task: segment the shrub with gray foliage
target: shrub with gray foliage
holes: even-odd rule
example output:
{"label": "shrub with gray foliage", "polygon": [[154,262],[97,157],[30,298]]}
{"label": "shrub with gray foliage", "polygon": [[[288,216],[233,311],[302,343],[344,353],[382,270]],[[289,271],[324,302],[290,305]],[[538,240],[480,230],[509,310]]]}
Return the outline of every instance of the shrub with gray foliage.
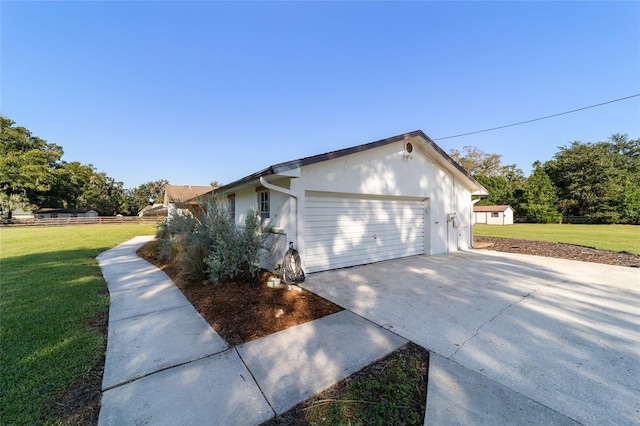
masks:
{"label": "shrub with gray foliage", "polygon": [[256,210],[250,209],[247,214],[244,227],[237,227],[228,209],[214,198],[201,201],[201,208],[198,214],[194,212],[173,215],[159,226],[157,237],[160,242],[159,258],[169,261],[176,261],[180,276],[189,280],[209,281],[217,285],[228,280],[256,283],[258,279],[260,252],[272,228],[261,226]]}
{"label": "shrub with gray foliage", "polygon": [[235,223],[228,210],[215,203],[203,218],[206,227],[213,242],[209,254],[203,261],[208,265],[209,278],[212,283],[219,284],[226,280],[234,280],[252,283],[256,283],[258,279],[260,251],[272,229],[261,227],[256,210],[250,209],[247,214],[244,227],[236,227]]}

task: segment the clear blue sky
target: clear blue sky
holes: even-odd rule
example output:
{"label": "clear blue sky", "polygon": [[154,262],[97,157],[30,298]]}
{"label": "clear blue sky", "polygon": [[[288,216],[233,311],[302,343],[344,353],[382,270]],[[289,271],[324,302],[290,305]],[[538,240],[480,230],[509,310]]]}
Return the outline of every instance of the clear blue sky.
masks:
{"label": "clear blue sky", "polygon": [[131,188],[148,181],[166,179],[175,184],[205,185],[214,180],[227,183],[276,163],[339,149],[421,129],[447,151],[470,145],[489,153],[503,154],[503,164],[516,164],[528,174],[534,160],[546,161],[570,141],[606,141],[613,133],[626,133],[632,138],[640,138],[640,97],[530,124],[458,138],[436,141],[443,137],[541,117],[640,93],[640,2],[132,2],[1,2],[1,113],[40,137],[64,147],[64,160],[90,164]]}

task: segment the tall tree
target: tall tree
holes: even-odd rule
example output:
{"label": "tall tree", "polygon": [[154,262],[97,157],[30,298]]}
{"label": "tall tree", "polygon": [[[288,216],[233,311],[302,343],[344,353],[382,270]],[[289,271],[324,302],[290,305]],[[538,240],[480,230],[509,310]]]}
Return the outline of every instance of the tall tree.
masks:
{"label": "tall tree", "polygon": [[[60,146],[48,143],[44,140],[34,136],[25,127],[16,127],[14,121],[0,115],[0,192],[2,200],[12,200],[11,203],[2,202],[3,209],[21,207],[30,208],[37,196],[52,189],[55,180],[55,170],[63,154],[63,150]],[[7,212],[3,211],[3,215],[7,215]]]}
{"label": "tall tree", "polygon": [[634,221],[637,214],[636,200],[640,191],[640,139],[630,141],[626,135],[614,135],[606,142],[584,143],[577,141],[568,146],[560,147],[553,160],[545,163],[545,169],[558,190],[559,204],[565,214],[570,215],[585,216],[597,222],[606,223],[616,223],[622,221]]}
{"label": "tall tree", "polygon": [[503,174],[503,168],[501,162],[502,155],[496,154],[492,154],[486,153],[473,146],[463,146],[464,154],[455,149],[450,149],[450,156],[464,168],[469,173],[474,176],[476,175],[491,176],[499,176]]}
{"label": "tall tree", "polygon": [[557,209],[557,189],[554,185],[540,162],[537,161],[533,163],[533,169],[532,173],[527,179],[525,184],[523,197],[524,201],[520,207],[521,211],[536,223],[548,223],[557,222],[562,218]]}
{"label": "tall tree", "polygon": [[130,214],[136,214],[148,205],[163,202],[165,185],[169,183],[167,180],[158,180],[156,181],[146,182],[129,191],[128,197],[129,199],[129,206]]}
{"label": "tall tree", "polygon": [[525,214],[520,208],[524,191],[525,178],[523,171],[514,164],[506,165],[502,165],[501,160],[502,156],[498,154],[490,154],[482,151],[475,147],[469,146],[464,146],[464,154],[454,149],[451,150],[451,156],[455,160],[488,190],[489,195],[481,199],[479,205],[511,205],[514,209],[517,215]]}
{"label": "tall tree", "polygon": [[92,164],[84,165],[77,162],[67,163],[62,161],[63,151],[59,145],[53,144],[33,135],[26,128],[15,126],[15,122],[0,115],[1,130],[0,136],[0,213],[6,217],[10,217],[10,211],[20,207],[27,209],[42,207],[73,208],[92,208],[105,215],[120,213],[127,207],[122,184],[102,173],[97,172]]}

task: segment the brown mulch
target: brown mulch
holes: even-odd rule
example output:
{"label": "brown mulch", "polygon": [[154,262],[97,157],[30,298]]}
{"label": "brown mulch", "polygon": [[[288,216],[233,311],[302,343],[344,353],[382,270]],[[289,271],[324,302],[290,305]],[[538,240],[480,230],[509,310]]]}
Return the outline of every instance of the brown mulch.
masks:
{"label": "brown mulch", "polygon": [[474,245],[479,248],[482,248],[504,252],[543,256],[598,263],[621,266],[636,267],[640,267],[640,255],[624,252],[616,252],[569,244],[552,242],[524,240],[520,239],[491,237],[474,237]]}
{"label": "brown mulch", "polygon": [[165,271],[201,315],[231,347],[307,322],[341,311],[343,308],[306,290],[288,290],[283,286],[276,288],[268,288],[266,282],[270,274],[267,270],[260,272],[260,284],[229,282],[220,285],[206,284],[184,280],[180,277],[174,264],[159,261],[153,256],[142,250],[137,253],[161,269]]}

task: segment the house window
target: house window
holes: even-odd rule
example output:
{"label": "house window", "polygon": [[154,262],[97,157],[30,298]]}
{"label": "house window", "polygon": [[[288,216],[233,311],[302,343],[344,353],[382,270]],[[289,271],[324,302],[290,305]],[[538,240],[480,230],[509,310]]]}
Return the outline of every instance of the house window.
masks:
{"label": "house window", "polygon": [[235,194],[233,194],[228,197],[228,206],[231,218],[235,221],[235,211],[236,213],[235,206]]}
{"label": "house window", "polygon": [[262,190],[257,193],[258,207],[258,213],[262,219],[268,219],[270,216],[270,199],[268,190]]}
{"label": "house window", "polygon": [[497,212],[492,212],[491,215],[492,218],[497,218],[499,217],[499,213]]}

